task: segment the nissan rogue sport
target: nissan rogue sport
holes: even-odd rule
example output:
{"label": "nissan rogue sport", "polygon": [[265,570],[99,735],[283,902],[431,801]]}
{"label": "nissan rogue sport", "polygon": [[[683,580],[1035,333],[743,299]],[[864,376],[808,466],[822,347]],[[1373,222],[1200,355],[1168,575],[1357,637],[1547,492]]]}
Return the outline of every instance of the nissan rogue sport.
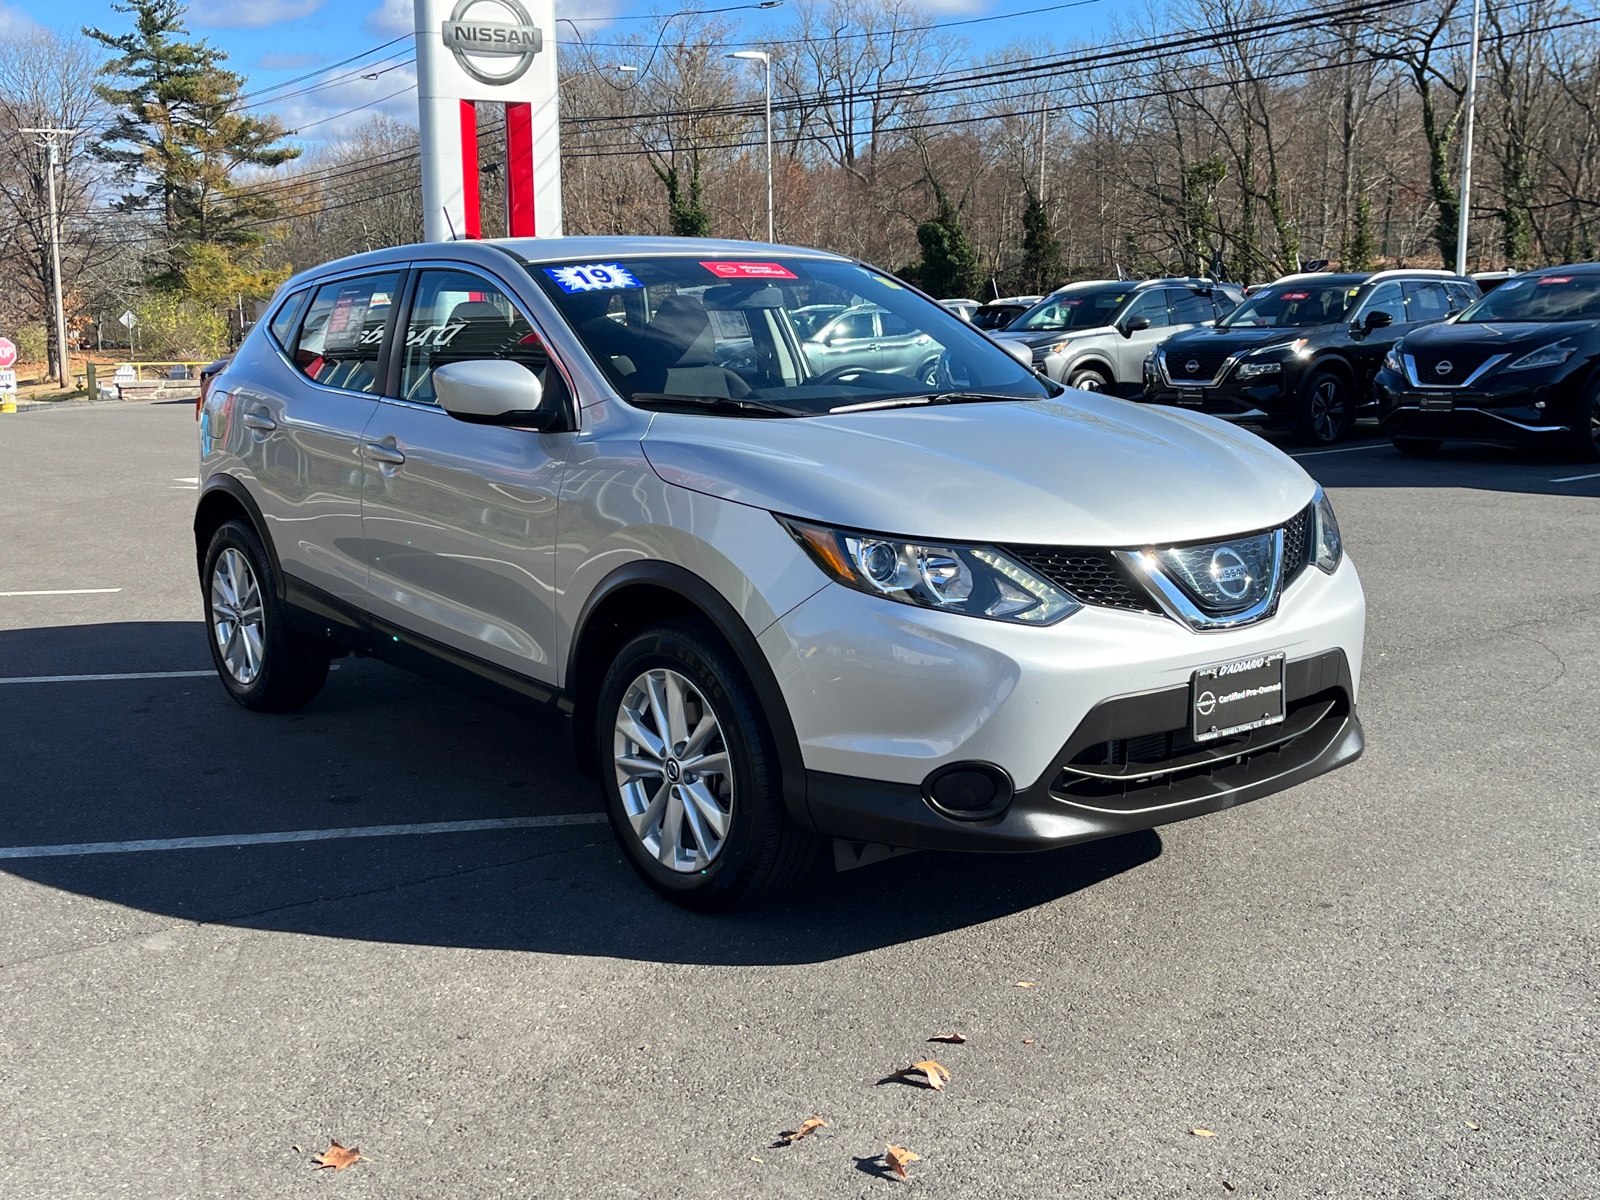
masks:
{"label": "nissan rogue sport", "polygon": [[[681,239],[572,238],[409,246],[332,262],[290,280],[209,392],[201,415],[201,490],[193,527],[210,645],[223,686],[246,708],[281,712],[315,697],[335,656],[367,653],[510,702],[566,714],[580,768],[599,779],[614,832],[632,866],[660,893],[705,911],[747,902],[795,880],[827,837],[877,847],[1028,852],[1158,825],[1252,801],[1354,760],[1364,744],[1356,706],[1365,616],[1363,592],[1325,495],[1297,464],[1266,443],[1211,417],[1065,389],[1040,377],[977,329],[887,274],[833,254],[787,247]],[[918,348],[915,354],[818,352],[814,333],[856,313]]]}

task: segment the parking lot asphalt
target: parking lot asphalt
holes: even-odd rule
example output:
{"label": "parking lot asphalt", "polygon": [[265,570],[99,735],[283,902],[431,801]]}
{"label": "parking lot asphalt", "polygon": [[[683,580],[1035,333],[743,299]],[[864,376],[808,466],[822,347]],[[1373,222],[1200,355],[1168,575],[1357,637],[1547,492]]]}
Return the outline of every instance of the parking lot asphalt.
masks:
{"label": "parking lot asphalt", "polygon": [[[1600,850],[1600,556],[1599,469],[1473,446],[1415,461],[1370,438],[1299,460],[1329,489],[1369,597],[1361,762],[1280,796],[1160,830],[1021,859],[920,853],[840,875],[823,868],[780,904],[724,918],[688,915],[653,897],[624,865],[555,724],[515,717],[369,660],[344,659],[315,703],[290,716],[246,714],[207,676],[0,684],[0,1128],[0,1192],[9,1197],[834,1197],[895,1195],[884,1144],[914,1149],[913,1186],[925,1197],[1588,1197],[1596,1194]],[[196,492],[195,426],[189,406],[152,404],[53,410],[0,419],[0,679],[207,670],[189,521]],[[3,858],[6,849],[575,815],[573,823],[280,843]],[[932,1056],[953,1075],[942,1094],[888,1075]],[[343,1173],[311,1169],[331,1138],[368,1156]],[[796,1145],[772,1144],[812,1115],[829,1124]]]}

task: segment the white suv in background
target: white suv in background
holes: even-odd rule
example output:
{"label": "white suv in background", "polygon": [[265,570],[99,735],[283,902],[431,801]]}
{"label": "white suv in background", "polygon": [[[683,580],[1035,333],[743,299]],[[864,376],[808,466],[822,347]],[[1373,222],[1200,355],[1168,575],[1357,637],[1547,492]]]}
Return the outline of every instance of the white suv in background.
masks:
{"label": "white suv in background", "polygon": [[[1262,440],[1209,417],[1066,390],[1038,376],[954,314],[886,274],[822,251],[722,241],[600,238],[406,246],[331,263],[291,279],[209,392],[203,407],[195,543],[211,647],[222,684],[246,708],[283,711],[313,699],[338,654],[371,654],[524,708],[568,718],[580,767],[598,778],[617,839],[639,874],[663,895],[704,910],[746,902],[795,879],[822,844],[988,851],[1033,851],[1175,821],[1265,796],[1353,760],[1363,748],[1356,708],[1365,598],[1325,497],[1298,465]],[[870,353],[813,358],[807,339],[842,314],[867,312],[919,346],[913,370]]]}
{"label": "white suv in background", "polygon": [[993,336],[1025,345],[1031,350],[1035,368],[1051,379],[1084,390],[1134,397],[1144,389],[1144,361],[1166,338],[1229,314],[1244,298],[1238,286],[1191,277],[1136,281],[1089,281],[1066,285],[1046,297]]}

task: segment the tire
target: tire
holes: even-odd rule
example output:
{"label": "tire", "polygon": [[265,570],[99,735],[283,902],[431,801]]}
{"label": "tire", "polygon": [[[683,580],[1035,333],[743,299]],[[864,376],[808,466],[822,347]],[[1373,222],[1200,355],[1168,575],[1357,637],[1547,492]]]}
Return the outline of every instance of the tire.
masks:
{"label": "tire", "polygon": [[1567,449],[1571,457],[1578,461],[1591,461],[1600,460],[1600,380],[1587,387],[1583,397],[1575,407],[1572,430],[1567,439]]}
{"label": "tire", "polygon": [[1345,436],[1353,425],[1351,399],[1348,386],[1342,377],[1331,369],[1315,372],[1305,383],[1297,409],[1294,433],[1297,440],[1314,445],[1332,445]]}
{"label": "tire", "polygon": [[[601,687],[596,722],[596,742],[608,816],[617,840],[640,877],[662,896],[695,911],[718,912],[750,904],[786,890],[810,868],[822,839],[794,825],[786,810],[776,746],[759,701],[738,659],[709,625],[697,620],[674,620],[641,632],[620,649]],[[665,748],[658,734],[663,714],[673,738]],[[711,769],[692,770],[697,761]]]}
{"label": "tire", "polygon": [[1095,367],[1080,367],[1070,372],[1067,386],[1088,391],[1109,393],[1111,389],[1111,382],[1104,371]]}
{"label": "tire", "polygon": [[1435,439],[1395,436],[1391,436],[1391,440],[1396,449],[1405,454],[1416,456],[1428,456],[1437,453],[1443,445],[1442,439]]}
{"label": "tire", "polygon": [[269,557],[256,531],[240,520],[225,521],[214,533],[206,553],[202,587],[209,646],[218,675],[230,695],[242,706],[255,711],[280,712],[299,708],[315,697],[325,683],[331,659],[326,642],[299,634],[289,626]]}
{"label": "tire", "polygon": [[940,385],[940,359],[934,358],[922,364],[917,373],[918,380],[931,389],[937,389]]}

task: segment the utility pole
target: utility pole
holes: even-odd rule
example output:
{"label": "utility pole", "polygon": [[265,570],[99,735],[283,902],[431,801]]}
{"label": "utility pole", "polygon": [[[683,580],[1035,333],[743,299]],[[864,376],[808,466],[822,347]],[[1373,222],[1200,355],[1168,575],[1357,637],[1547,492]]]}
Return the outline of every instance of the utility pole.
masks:
{"label": "utility pole", "polygon": [[47,183],[49,232],[53,275],[53,298],[60,387],[65,390],[70,387],[70,374],[68,342],[64,314],[60,249],[60,231],[57,213],[57,200],[55,186],[55,173],[59,158],[59,147],[79,133],[79,129],[32,128],[18,130],[22,133],[31,133],[38,136],[38,144],[49,152],[46,169]]}
{"label": "utility pole", "polygon": [[1042,206],[1045,192],[1045,154],[1047,131],[1047,119],[1048,109],[1041,106],[1040,119],[1039,172],[1039,198]]}
{"label": "utility pole", "polygon": [[766,154],[767,218],[767,236],[769,244],[775,241],[773,176],[772,123],[772,82],[770,53],[762,51],[739,51],[725,55],[726,58],[762,62],[765,69],[765,132]]}
{"label": "utility pole", "polygon": [[1479,37],[1482,0],[1474,0],[1470,63],[1464,103],[1465,115],[1462,173],[1455,268],[1458,275],[1465,275],[1470,213],[1470,195],[1473,148],[1473,126],[1475,91],[1479,53]]}

